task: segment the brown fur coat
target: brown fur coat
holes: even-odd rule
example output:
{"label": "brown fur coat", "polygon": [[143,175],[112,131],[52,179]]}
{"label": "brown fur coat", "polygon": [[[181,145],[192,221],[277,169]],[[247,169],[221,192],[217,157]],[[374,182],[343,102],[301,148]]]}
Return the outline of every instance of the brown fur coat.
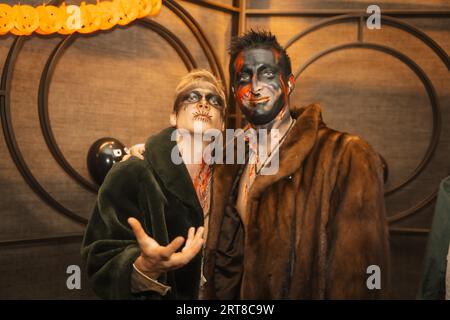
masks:
{"label": "brown fur coat", "polygon": [[[369,144],[358,137],[330,129],[322,122],[320,105],[314,104],[291,112],[298,119],[280,149],[280,166],[277,174],[257,177],[250,191],[247,207],[248,227],[245,233],[234,206],[239,178],[243,165],[216,165],[214,176],[212,208],[205,254],[206,298],[279,299],[366,299],[387,297],[389,273],[389,256],[388,231],[385,215],[381,161]],[[381,290],[369,290],[366,285],[369,265],[378,265],[381,270]]]}

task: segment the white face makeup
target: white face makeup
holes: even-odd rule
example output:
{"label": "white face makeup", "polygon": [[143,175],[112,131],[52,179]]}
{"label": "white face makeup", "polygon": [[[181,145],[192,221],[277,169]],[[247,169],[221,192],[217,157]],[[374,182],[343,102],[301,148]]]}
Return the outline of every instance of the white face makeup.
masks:
{"label": "white face makeup", "polygon": [[179,103],[179,107],[178,112],[175,116],[175,121],[171,120],[178,129],[185,129],[192,133],[200,127],[202,132],[211,129],[223,130],[223,119],[222,115],[224,107],[224,102],[213,86],[207,82],[201,82],[196,86],[189,88],[178,97]]}

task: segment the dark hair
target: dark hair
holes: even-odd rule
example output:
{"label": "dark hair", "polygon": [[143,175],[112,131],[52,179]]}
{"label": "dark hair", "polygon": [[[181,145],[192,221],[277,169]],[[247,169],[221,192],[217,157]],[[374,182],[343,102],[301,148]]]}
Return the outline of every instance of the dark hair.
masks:
{"label": "dark hair", "polygon": [[229,69],[231,77],[231,81],[233,81],[234,75],[234,62],[239,53],[245,50],[255,48],[259,48],[274,49],[280,54],[279,65],[282,69],[284,74],[286,77],[292,74],[291,63],[289,56],[277,40],[275,35],[268,31],[262,31],[252,29],[241,36],[233,38],[229,47],[230,61]]}

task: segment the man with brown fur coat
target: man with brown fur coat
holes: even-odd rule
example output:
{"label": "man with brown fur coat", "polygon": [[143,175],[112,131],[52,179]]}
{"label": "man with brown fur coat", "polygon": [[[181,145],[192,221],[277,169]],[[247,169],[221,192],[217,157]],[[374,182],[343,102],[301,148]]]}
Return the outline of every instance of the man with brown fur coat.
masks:
{"label": "man with brown fur coat", "polygon": [[[367,142],[358,137],[330,129],[322,121],[320,105],[314,104],[300,109],[289,105],[289,96],[295,84],[289,58],[271,33],[251,31],[233,42],[231,48],[230,79],[236,101],[252,127],[256,129],[279,130],[281,137],[279,145],[272,147],[271,153],[279,152],[279,171],[272,175],[257,174],[265,164],[216,164],[213,185],[212,207],[205,253],[204,271],[207,282],[204,291],[205,298],[234,299],[361,299],[386,298],[389,285],[389,245],[383,193],[382,165],[379,157]],[[371,266],[379,267],[381,282],[374,288],[370,286]]]}

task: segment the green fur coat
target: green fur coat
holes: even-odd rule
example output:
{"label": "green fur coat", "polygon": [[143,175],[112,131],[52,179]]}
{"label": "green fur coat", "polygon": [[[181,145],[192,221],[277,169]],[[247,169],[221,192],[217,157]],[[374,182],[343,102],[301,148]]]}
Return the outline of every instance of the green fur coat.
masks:
{"label": "green fur coat", "polygon": [[[115,164],[106,177],[99,191],[97,201],[85,233],[81,251],[90,285],[98,296],[105,299],[127,299],[160,298],[156,293],[131,294],[130,279],[134,261],[141,253],[135,237],[127,221],[130,216],[139,220],[148,234],[154,238],[160,245],[166,245],[177,236],[186,237],[189,228],[202,226],[204,222],[203,213],[185,164],[175,165],[171,160],[171,153],[176,144],[170,137],[175,128],[168,128],[147,140],[143,161],[133,157],[126,161]],[[198,295],[201,263],[201,254],[198,254],[191,262],[182,268],[161,276],[158,280],[173,287],[166,299],[196,299]]]}

